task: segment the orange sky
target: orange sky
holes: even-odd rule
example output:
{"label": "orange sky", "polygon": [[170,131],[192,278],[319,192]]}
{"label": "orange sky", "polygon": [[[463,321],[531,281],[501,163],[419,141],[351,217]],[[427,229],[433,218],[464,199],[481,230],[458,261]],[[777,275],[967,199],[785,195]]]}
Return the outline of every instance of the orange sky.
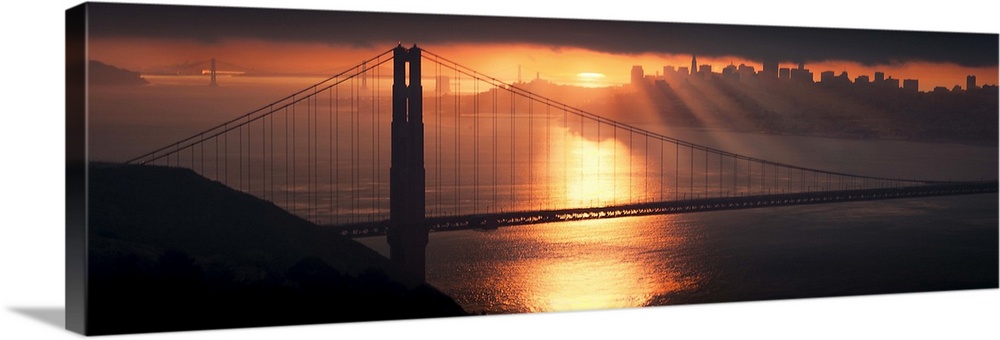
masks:
{"label": "orange sky", "polygon": [[[233,65],[269,72],[291,73],[332,74],[392,48],[395,42],[387,42],[376,48],[357,48],[314,43],[282,43],[253,40],[239,40],[210,44],[190,41],[158,39],[120,38],[91,39],[89,47],[90,58],[131,70],[147,72],[189,62],[203,61],[214,58],[228,65],[219,65],[221,71]],[[425,49],[480,72],[508,82],[516,82],[520,65],[522,79],[527,81],[539,76],[543,79],[562,84],[589,86],[611,86],[629,83],[632,65],[642,65],[646,75],[655,75],[662,72],[663,66],[690,67],[691,56],[647,53],[630,55],[605,53],[579,48],[554,48],[536,45],[495,43],[491,44],[450,44],[438,46],[420,45]],[[885,65],[868,66],[846,61],[827,61],[806,64],[818,81],[820,72],[830,70],[838,74],[846,70],[851,79],[863,74],[873,78],[873,72],[884,71],[886,76],[899,79],[919,79],[920,91],[930,91],[936,86],[952,87],[958,84],[964,88],[967,75],[976,75],[978,85],[999,83],[997,66],[975,68],[943,63],[916,62]],[[711,64],[714,72],[720,72],[725,65],[743,63],[762,70],[761,62],[732,57],[712,57],[698,56],[698,64]],[[794,68],[797,64],[783,63],[779,66]],[[579,73],[593,73],[588,77],[580,77]]]}

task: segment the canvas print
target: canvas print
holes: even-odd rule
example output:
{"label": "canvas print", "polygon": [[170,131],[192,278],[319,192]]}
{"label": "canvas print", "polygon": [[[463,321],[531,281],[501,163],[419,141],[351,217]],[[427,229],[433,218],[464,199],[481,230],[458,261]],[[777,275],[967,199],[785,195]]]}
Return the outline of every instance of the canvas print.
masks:
{"label": "canvas print", "polygon": [[67,328],[89,335],[603,309],[972,289],[998,288],[998,34],[956,33],[247,8],[86,3],[67,10]]}

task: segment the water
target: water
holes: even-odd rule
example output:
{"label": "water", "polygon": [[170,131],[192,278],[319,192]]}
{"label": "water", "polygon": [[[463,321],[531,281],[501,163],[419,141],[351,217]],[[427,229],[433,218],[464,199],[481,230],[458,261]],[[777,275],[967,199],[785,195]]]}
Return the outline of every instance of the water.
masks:
{"label": "water", "polygon": [[[502,228],[491,232],[465,231],[432,233],[427,250],[427,280],[472,312],[501,313],[538,312],[769,299],[775,299],[993,287],[997,287],[997,195],[976,195],[698,213],[558,223]],[[359,241],[387,255],[385,238],[365,238]]]}
{"label": "water", "polygon": [[[693,303],[991,287],[997,287],[997,195],[975,195],[654,216],[509,227],[489,232],[461,231],[432,234],[428,249],[427,280],[473,312],[508,313],[614,308]],[[663,180],[663,171],[636,175],[634,170],[656,165],[661,145],[629,142],[628,137],[587,125],[582,138],[557,115],[535,120],[533,129],[517,131],[519,138],[493,139],[493,130],[501,134],[530,120],[524,114],[513,120],[486,120],[475,131],[467,117],[435,116],[430,109],[425,116],[429,214],[458,210],[482,212],[533,206],[609,204],[648,193]],[[369,135],[356,136],[344,133],[313,150],[302,135],[270,147],[267,158],[285,159],[284,145],[298,152],[291,162],[275,168],[260,158],[213,157],[220,147],[210,145],[178,157],[172,165],[194,166],[204,175],[276,203],[321,223],[384,216],[387,209],[387,149]],[[144,88],[96,88],[91,91],[89,151],[93,160],[121,161],[185,137],[305,87],[316,79],[273,80],[277,84],[262,84],[252,79],[236,79],[217,88],[207,88],[197,79],[163,78]],[[887,141],[846,140],[672,128],[653,122],[642,126],[688,141],[754,157],[832,171],[897,178],[961,180],[996,179],[998,147]],[[331,123],[313,106],[300,110],[314,110],[312,123],[300,112],[291,124],[276,120],[246,129],[247,137],[231,137],[223,150],[244,147],[261,151],[264,132],[321,127],[311,138],[322,142],[330,137],[321,130]],[[247,162],[248,173],[217,175],[220,161]],[[466,143],[452,153],[448,142],[458,136],[468,138],[477,134],[485,140],[480,144]],[[366,216],[338,215],[337,202],[363,208]],[[359,241],[387,255],[385,238],[366,238]],[[476,192],[470,186],[477,182],[498,184],[500,190]],[[503,159],[526,154],[534,161],[512,166]],[[331,164],[351,164],[356,169],[328,175]],[[530,144],[528,136],[555,138],[543,147]],[[471,177],[466,170],[474,163],[488,165]],[[353,123],[366,128],[373,121],[359,118]],[[358,148],[382,154],[382,158],[368,156]],[[388,136],[384,126],[373,134]],[[498,156],[486,155],[495,148]]]}
{"label": "water", "polygon": [[[701,303],[998,287],[998,198],[993,194],[769,208],[570,222],[501,228],[493,231],[467,231],[432,233],[427,250],[427,281],[453,297],[470,312],[511,313],[581,310]],[[897,172],[915,178],[994,179],[997,169],[996,148],[894,141],[866,141],[683,130],[689,139],[737,141],[736,145],[757,145],[756,152],[772,148],[795,149],[800,161],[822,168],[836,168],[863,173],[886,174]],[[384,254],[389,253],[383,237],[358,240]]]}

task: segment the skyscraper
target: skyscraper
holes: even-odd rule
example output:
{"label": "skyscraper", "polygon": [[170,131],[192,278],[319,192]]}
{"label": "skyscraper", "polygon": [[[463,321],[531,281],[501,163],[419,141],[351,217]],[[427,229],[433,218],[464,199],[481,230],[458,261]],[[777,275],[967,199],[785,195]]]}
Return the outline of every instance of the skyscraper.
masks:
{"label": "skyscraper", "polygon": [[675,73],[676,71],[674,67],[672,66],[664,66],[663,69],[663,73],[664,77],[668,77],[670,75]]}
{"label": "skyscraper", "polygon": [[790,79],[790,69],[788,68],[779,68],[779,79]]}
{"label": "skyscraper", "polygon": [[631,84],[636,87],[642,86],[644,79],[644,73],[643,69],[641,65],[633,65],[631,72]]}
{"label": "skyscraper", "polygon": [[711,76],[712,70],[712,66],[709,64],[705,64],[703,65],[699,65],[698,73],[703,77],[707,77]]}
{"label": "skyscraper", "polygon": [[770,78],[775,78],[779,76],[779,70],[777,61],[772,59],[763,59],[763,74]]}
{"label": "skyscraper", "polygon": [[790,76],[792,80],[813,83],[813,73],[804,67],[804,63],[800,62],[798,68],[790,70]]}
{"label": "skyscraper", "polygon": [[693,53],[692,58],[692,60],[690,70],[692,75],[697,72],[698,68],[697,67],[696,57]]}
{"label": "skyscraper", "polygon": [[977,89],[976,79],[976,75],[968,75],[967,78],[967,82],[966,91]]}
{"label": "skyscraper", "polygon": [[822,71],[821,74],[820,82],[828,84],[833,82],[834,78],[834,72],[832,71]]}

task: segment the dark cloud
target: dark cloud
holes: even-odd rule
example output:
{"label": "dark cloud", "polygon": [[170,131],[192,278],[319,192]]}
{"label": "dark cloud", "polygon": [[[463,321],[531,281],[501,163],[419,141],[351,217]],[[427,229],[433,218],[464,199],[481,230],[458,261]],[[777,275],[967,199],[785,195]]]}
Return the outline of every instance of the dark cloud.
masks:
{"label": "dark cloud", "polygon": [[623,54],[654,52],[693,54],[708,56],[740,56],[755,60],[768,59],[809,62],[827,60],[850,60],[869,65],[911,61],[951,62],[966,66],[990,66],[998,64],[998,35],[933,32],[807,28],[579,20],[515,18],[329,11],[111,4],[90,4],[91,37],[134,37],[184,39],[210,44],[238,38],[293,42],[313,42],[367,47],[389,41],[427,45],[476,42],[489,43],[517,42],[542,44],[557,48],[570,46]]}

